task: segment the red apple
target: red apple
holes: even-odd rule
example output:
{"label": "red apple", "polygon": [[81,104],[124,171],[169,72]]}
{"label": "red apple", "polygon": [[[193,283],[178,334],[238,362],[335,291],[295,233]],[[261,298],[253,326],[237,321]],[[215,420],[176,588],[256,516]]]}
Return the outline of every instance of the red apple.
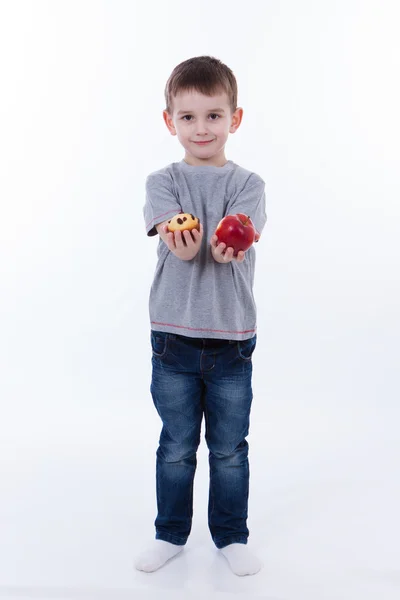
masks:
{"label": "red apple", "polygon": [[246,251],[254,242],[258,240],[260,236],[256,230],[251,218],[239,212],[238,214],[225,216],[219,223],[215,231],[215,234],[218,238],[218,243],[224,242],[227,248],[231,246],[234,250],[234,256],[237,256],[239,251]]}

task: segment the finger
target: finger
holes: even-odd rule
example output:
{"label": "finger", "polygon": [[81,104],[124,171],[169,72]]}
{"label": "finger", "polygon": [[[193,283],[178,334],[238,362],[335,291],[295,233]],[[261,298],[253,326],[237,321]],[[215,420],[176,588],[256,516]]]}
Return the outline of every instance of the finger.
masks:
{"label": "finger", "polygon": [[183,241],[181,232],[178,230],[177,229],[174,233],[174,237],[176,248],[181,249],[184,247],[184,241]]}
{"label": "finger", "polygon": [[175,250],[175,242],[174,233],[170,232],[166,232],[167,234],[166,242],[169,249],[171,250]]}
{"label": "finger", "polygon": [[244,251],[239,251],[237,256],[236,258],[237,262],[243,262],[245,258],[245,254]]}
{"label": "finger", "polygon": [[224,258],[227,262],[232,260],[233,256],[234,250],[232,247],[228,247],[225,253]]}
{"label": "finger", "polygon": [[193,239],[191,231],[187,230],[185,230],[182,234],[183,239],[187,246],[193,246],[194,244],[194,239]]}
{"label": "finger", "polygon": [[211,236],[210,242],[213,248],[216,248],[218,244],[218,238],[215,234]]}
{"label": "finger", "polygon": [[201,229],[200,233],[197,229],[198,228],[195,228],[191,230],[192,240],[193,238],[194,242],[199,242],[197,241],[201,240],[203,233]]}
{"label": "finger", "polygon": [[222,256],[226,248],[226,244],[222,242],[215,247],[215,252],[217,256]]}

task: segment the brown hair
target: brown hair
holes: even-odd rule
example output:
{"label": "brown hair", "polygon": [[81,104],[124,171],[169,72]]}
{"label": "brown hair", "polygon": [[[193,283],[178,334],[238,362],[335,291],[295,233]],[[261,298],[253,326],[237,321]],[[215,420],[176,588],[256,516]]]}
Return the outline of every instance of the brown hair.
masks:
{"label": "brown hair", "polygon": [[194,90],[208,96],[211,96],[222,91],[227,93],[230,106],[232,113],[237,109],[237,84],[236,79],[231,69],[218,59],[211,56],[200,56],[188,59],[177,65],[172,72],[166,84],[164,92],[167,112],[172,115],[172,105],[173,97],[177,95],[180,91],[190,91]]}

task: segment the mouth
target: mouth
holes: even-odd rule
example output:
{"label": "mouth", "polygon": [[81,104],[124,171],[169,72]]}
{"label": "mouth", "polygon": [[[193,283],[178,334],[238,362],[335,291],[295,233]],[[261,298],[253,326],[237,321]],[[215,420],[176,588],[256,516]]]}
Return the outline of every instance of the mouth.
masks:
{"label": "mouth", "polygon": [[209,144],[215,140],[209,140],[207,141],[202,141],[194,142],[195,144],[200,145],[200,146]]}

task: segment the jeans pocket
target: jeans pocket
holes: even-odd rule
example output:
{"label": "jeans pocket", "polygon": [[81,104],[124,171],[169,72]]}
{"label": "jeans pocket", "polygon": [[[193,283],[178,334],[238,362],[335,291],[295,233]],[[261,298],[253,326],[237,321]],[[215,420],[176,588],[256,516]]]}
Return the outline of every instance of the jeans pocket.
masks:
{"label": "jeans pocket", "polygon": [[168,334],[165,332],[160,332],[151,330],[151,344],[153,355],[159,358],[161,358],[166,354],[167,348]]}
{"label": "jeans pocket", "polygon": [[245,340],[241,340],[237,342],[237,346],[239,358],[246,362],[250,362],[252,358],[252,355],[256,346],[256,341],[257,337],[256,334],[252,338]]}

